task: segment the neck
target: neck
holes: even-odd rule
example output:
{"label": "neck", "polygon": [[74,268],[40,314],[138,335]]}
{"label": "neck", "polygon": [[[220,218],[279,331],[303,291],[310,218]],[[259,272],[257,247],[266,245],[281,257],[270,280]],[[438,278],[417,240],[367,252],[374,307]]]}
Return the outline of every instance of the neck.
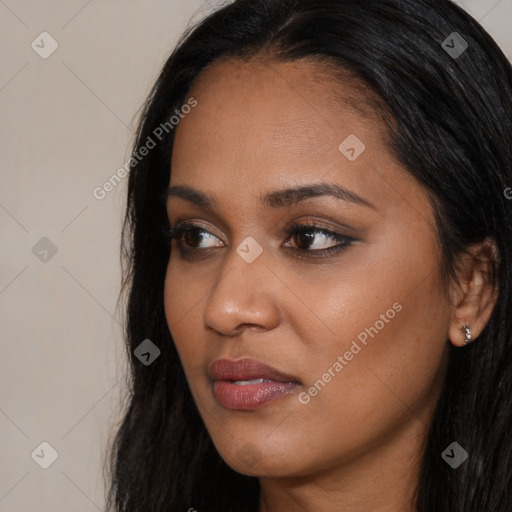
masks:
{"label": "neck", "polygon": [[260,478],[260,495],[259,512],[279,512],[284,510],[306,512],[369,512],[415,512],[415,492],[418,484],[420,468],[427,432],[426,425],[423,419],[411,419],[401,431],[390,434],[387,439],[380,439],[378,445],[371,448],[364,454],[330,468],[305,476],[277,478]]}

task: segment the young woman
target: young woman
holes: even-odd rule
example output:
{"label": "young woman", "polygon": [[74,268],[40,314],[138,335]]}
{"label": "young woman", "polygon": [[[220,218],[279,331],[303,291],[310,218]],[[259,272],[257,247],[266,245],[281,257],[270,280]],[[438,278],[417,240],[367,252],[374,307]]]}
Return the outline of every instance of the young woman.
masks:
{"label": "young woman", "polygon": [[237,0],[188,30],[164,66],[143,112],[131,163],[123,248],[123,290],[129,290],[126,314],[126,341],[131,366],[128,406],[112,447],[109,510],[126,512],[187,511],[500,512],[512,511],[512,266],[512,69],[495,42],[474,19],[448,0]]}

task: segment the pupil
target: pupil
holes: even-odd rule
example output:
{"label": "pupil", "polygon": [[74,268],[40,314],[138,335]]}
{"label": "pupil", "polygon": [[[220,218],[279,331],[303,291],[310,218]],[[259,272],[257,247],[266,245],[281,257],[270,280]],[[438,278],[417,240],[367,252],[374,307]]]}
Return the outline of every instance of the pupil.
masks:
{"label": "pupil", "polygon": [[199,234],[199,230],[196,228],[188,230],[184,233],[184,235],[185,241],[187,245],[194,246],[194,239],[197,244],[201,243],[200,242],[201,237]]}
{"label": "pupil", "polygon": [[[305,232],[303,231],[297,235],[300,242],[301,243],[297,244],[300,248],[305,249],[309,248],[314,240],[315,235],[313,233],[309,232]],[[301,247],[301,245],[306,245],[306,247]]]}

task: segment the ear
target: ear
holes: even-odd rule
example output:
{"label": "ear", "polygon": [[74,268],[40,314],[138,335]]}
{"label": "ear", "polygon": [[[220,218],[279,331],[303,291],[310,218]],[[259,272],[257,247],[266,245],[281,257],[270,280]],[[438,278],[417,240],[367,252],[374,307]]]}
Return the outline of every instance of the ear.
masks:
{"label": "ear", "polygon": [[498,255],[496,244],[492,238],[487,238],[482,242],[470,246],[467,251],[458,259],[458,271],[459,283],[451,283],[450,296],[453,308],[449,328],[449,340],[456,346],[464,346],[465,338],[463,328],[465,326],[469,327],[471,335],[469,342],[474,341],[481,333],[489,320],[498,297],[497,292],[492,282],[492,261],[497,261]]}

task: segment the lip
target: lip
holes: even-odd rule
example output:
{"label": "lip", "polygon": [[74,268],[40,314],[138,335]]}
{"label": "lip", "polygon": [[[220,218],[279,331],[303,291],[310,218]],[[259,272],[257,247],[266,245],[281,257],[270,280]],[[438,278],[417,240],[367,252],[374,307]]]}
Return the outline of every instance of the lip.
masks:
{"label": "lip", "polygon": [[[292,392],[295,388],[301,384],[296,377],[282,372],[268,365],[252,359],[243,358],[238,360],[218,359],[211,364],[207,372],[212,382],[212,390],[217,401],[223,406],[229,409],[240,410],[256,409]],[[249,384],[235,384],[235,381],[246,381],[264,378],[264,382]]]}

